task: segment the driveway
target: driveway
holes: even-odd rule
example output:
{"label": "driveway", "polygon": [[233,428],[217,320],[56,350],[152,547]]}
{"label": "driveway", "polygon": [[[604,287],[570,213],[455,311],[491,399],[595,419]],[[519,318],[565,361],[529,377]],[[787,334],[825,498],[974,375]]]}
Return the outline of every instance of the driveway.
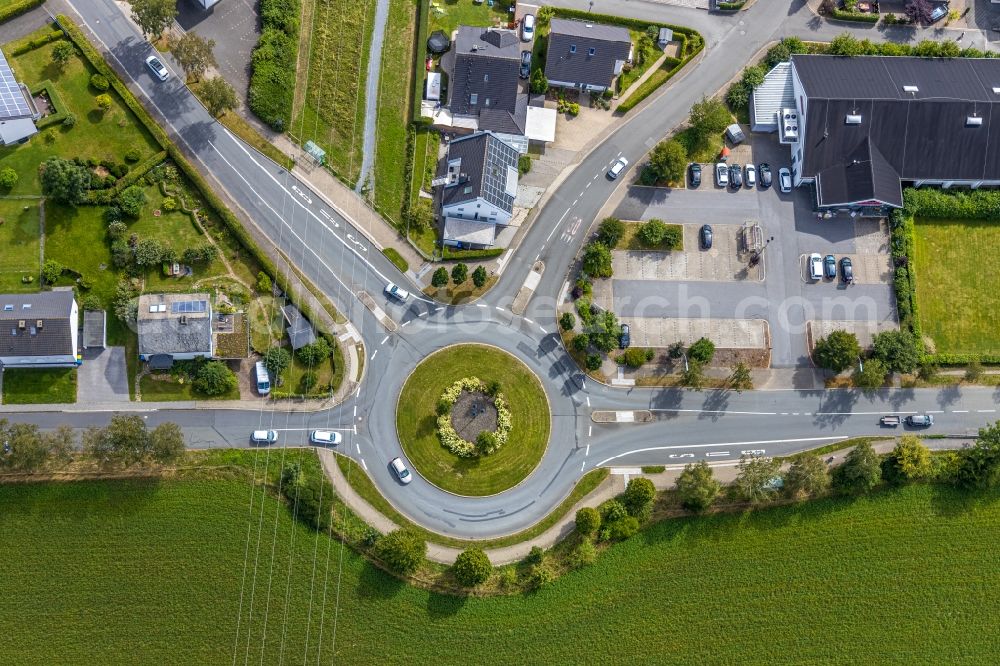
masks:
{"label": "driveway", "polygon": [[245,99],[249,84],[251,52],[260,37],[257,4],[254,0],[224,0],[206,12],[192,0],[178,0],[176,23],[187,32],[195,31],[201,37],[215,41],[214,51],[220,74],[234,87],[241,98]]}
{"label": "driveway", "polygon": [[125,347],[110,347],[106,349],[89,349],[83,351],[84,359],[78,370],[78,402],[95,403],[118,402],[129,402],[129,394],[125,353]]}

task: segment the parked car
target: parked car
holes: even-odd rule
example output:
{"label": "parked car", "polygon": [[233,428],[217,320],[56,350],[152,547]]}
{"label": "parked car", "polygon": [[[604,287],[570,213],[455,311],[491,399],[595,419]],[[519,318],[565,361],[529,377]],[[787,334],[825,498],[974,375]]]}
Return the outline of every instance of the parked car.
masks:
{"label": "parked car", "polygon": [[144,60],[147,66],[160,81],[166,81],[169,75],[168,71],[161,61],[155,56],[151,55]]}
{"label": "parked car", "polygon": [[619,345],[621,349],[627,349],[630,345],[630,328],[628,324],[621,324],[621,332],[619,341]]}
{"label": "parked car", "polygon": [[726,163],[717,163],[715,166],[715,175],[716,185],[719,187],[726,187],[728,184],[728,169]]}
{"label": "parked car", "polygon": [[313,443],[323,445],[336,445],[340,443],[342,438],[341,434],[337,432],[326,430],[313,430],[310,435],[310,441]]}
{"label": "parked car", "polygon": [[393,283],[388,283],[384,289],[384,293],[388,296],[396,299],[404,303],[409,297],[409,293]]}
{"label": "parked car", "polygon": [[522,41],[527,42],[531,42],[534,36],[535,28],[535,16],[531,14],[527,14],[522,18],[521,37]]}
{"label": "parked car", "polygon": [[628,163],[627,159],[623,157],[619,157],[612,165],[607,174],[608,178],[612,180],[616,179],[625,169],[627,167]]}
{"label": "parked car", "polygon": [[689,182],[691,187],[696,188],[700,186],[701,182],[701,164],[693,163],[690,164],[688,169],[689,175]]}
{"label": "parked car", "polygon": [[850,284],[854,282],[854,278],[852,260],[848,257],[843,257],[840,261],[841,280],[845,283]]}
{"label": "parked car", "polygon": [[701,228],[699,234],[700,242],[702,249],[711,249],[713,240],[713,234],[712,227],[705,223]]}
{"label": "parked car", "polygon": [[948,3],[942,3],[934,6],[929,16],[929,23],[934,23],[941,19],[949,13],[949,7]]}
{"label": "parked car", "polygon": [[400,458],[396,456],[390,463],[393,470],[402,484],[409,484],[412,480],[412,476],[407,468]]}
{"label": "parked car", "polygon": [[789,169],[782,167],[784,168],[779,169],[779,187],[781,192],[786,194],[791,192],[792,188],[792,178]]}
{"label": "parked car", "polygon": [[932,415],[928,414],[918,414],[914,415],[908,415],[905,420],[907,425],[914,427],[929,427],[933,425],[934,419]]}
{"label": "parked car", "polygon": [[737,189],[742,186],[742,169],[740,165],[736,164],[732,164],[729,168],[729,183],[732,188]]}
{"label": "parked car", "polygon": [[813,280],[820,280],[823,276],[823,261],[821,255],[817,253],[811,253],[808,258],[808,263],[809,277]]}
{"label": "parked car", "polygon": [[519,76],[523,79],[528,79],[530,75],[530,70],[532,55],[530,50],[521,51],[520,69]]}
{"label": "parked car", "polygon": [[827,255],[824,259],[824,277],[831,280],[837,277],[837,263],[834,255]]}
{"label": "parked car", "polygon": [[748,163],[745,167],[745,184],[747,188],[754,188],[757,183],[757,179],[756,168],[752,163]]}
{"label": "parked car", "polygon": [[272,430],[256,430],[252,432],[250,439],[251,443],[256,444],[270,444],[276,442],[277,438],[277,433]]}
{"label": "parked car", "polygon": [[772,174],[770,166],[768,163],[761,163],[758,167],[760,186],[765,189],[770,188],[772,184]]}

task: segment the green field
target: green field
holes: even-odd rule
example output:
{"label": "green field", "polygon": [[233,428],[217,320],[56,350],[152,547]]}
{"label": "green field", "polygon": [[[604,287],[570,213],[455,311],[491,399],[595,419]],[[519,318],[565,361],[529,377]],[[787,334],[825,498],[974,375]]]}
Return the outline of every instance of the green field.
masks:
{"label": "green field", "polygon": [[[0,199],[0,293],[30,292],[37,291],[39,287],[40,271],[40,238],[39,201],[29,199],[5,199]],[[24,276],[33,277],[33,282],[26,284],[21,281]]]}
{"label": "green field", "polygon": [[1000,225],[994,222],[971,220],[919,219],[915,219],[915,262],[918,313],[923,334],[932,337],[938,353],[996,353],[1000,348],[1000,275],[991,270],[984,270],[984,252],[1000,246]]}
{"label": "green field", "polygon": [[[439,487],[462,495],[490,495],[511,487],[527,476],[536,467],[546,448],[550,427],[549,406],[542,386],[527,366],[508,354],[492,347],[469,344],[446,348],[423,361],[408,378],[399,398],[397,410],[397,432],[406,455],[420,474]],[[441,445],[437,432],[435,407],[443,391],[457,380],[474,375],[487,384],[499,381],[512,413],[512,427],[508,442],[494,454],[477,458],[460,458]]]}
{"label": "green field", "polygon": [[77,368],[41,368],[37,369],[17,368],[9,368],[3,372],[3,404],[45,404],[76,403],[77,394]]}
{"label": "green field", "polygon": [[444,0],[432,3],[429,12],[429,24],[428,35],[434,31],[441,30],[450,38],[452,32],[460,25],[506,28],[510,15],[508,11],[509,3],[505,0],[497,0],[492,7],[486,2],[476,3],[471,0]]}
{"label": "green field", "polygon": [[[234,658],[268,664],[290,659],[347,664],[402,663],[834,663],[994,663],[1000,644],[994,629],[1000,613],[1000,565],[995,545],[1000,534],[1000,490],[974,500],[946,487],[918,485],[859,499],[833,499],[751,513],[662,522],[600,556],[592,567],[565,576],[535,594],[485,599],[447,597],[403,585],[336,543],[293,522],[286,506],[252,491],[246,480],[163,480],[0,486],[0,559],[0,612],[9,619],[4,651],[5,664],[72,663],[172,663],[231,664]],[[313,455],[289,450],[282,455]]]}

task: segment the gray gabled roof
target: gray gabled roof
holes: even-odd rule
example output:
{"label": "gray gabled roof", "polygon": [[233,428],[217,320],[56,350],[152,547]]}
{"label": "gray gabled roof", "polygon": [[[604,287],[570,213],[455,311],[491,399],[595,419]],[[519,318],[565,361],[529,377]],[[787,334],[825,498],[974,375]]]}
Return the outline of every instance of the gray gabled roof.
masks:
{"label": "gray gabled roof", "polygon": [[316,341],[316,337],[314,329],[311,324],[293,304],[288,304],[282,307],[282,313],[284,318],[288,324],[286,331],[292,346],[293,350],[297,350]]}
{"label": "gray gabled roof", "polygon": [[443,170],[446,174],[448,163],[461,160],[460,171],[461,175],[454,184],[444,186],[442,192],[442,205],[446,206],[475,200],[481,196],[488,202],[509,213],[513,211],[514,196],[508,194],[506,188],[509,169],[517,170],[519,154],[516,149],[489,132],[481,132],[452,140],[449,145],[447,158],[442,161]]}
{"label": "gray gabled roof", "polygon": [[631,47],[630,35],[627,29],[617,26],[611,26],[581,21],[552,18],[546,58],[545,75],[550,80],[610,87],[616,62],[627,60]]}
{"label": "gray gabled roof", "polygon": [[449,85],[449,107],[453,114],[479,116],[486,110],[506,112],[510,117],[516,117],[518,102],[518,86],[520,42],[514,31],[464,26],[460,26],[455,42]]}
{"label": "gray gabled roof", "polygon": [[73,290],[56,290],[31,294],[0,294],[0,356],[8,357],[15,356],[52,356],[73,354],[73,328],[76,324],[72,317],[74,298]]}

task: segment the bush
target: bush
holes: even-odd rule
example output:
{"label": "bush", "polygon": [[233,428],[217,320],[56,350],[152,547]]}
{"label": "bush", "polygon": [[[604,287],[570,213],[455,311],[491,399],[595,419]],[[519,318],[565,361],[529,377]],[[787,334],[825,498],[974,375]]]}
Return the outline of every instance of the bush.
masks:
{"label": "bush", "polygon": [[523,563],[529,565],[537,565],[542,563],[545,555],[544,550],[537,546],[533,546],[523,560]]}
{"label": "bush", "polygon": [[541,588],[550,583],[555,579],[555,575],[549,567],[542,564],[532,567],[528,576],[527,584],[530,590],[536,590]]}
{"label": "bush", "polygon": [[101,93],[105,92],[110,88],[110,83],[106,77],[100,74],[93,74],[90,78],[90,86],[95,90]]}
{"label": "bush", "polygon": [[280,347],[270,347],[263,355],[263,362],[268,370],[273,376],[278,377],[291,364],[291,354],[286,348]]}
{"label": "bush", "polygon": [[712,469],[705,461],[694,464],[687,464],[676,481],[677,494],[682,506],[692,511],[698,512],[703,511],[709,507],[718,495],[720,488],[719,482],[714,479]]}
{"label": "bush", "polygon": [[64,127],[71,128],[76,125],[78,120],[76,114],[69,112],[71,113],[67,113],[63,119],[62,124]]}
{"label": "bush", "polygon": [[290,123],[294,90],[296,86],[296,64],[298,52],[298,42],[300,3],[296,0],[263,0],[260,4],[261,26],[261,35],[251,57],[252,70],[248,94],[248,104],[251,110],[274,130],[280,132],[284,131]]}
{"label": "bush", "polygon": [[576,529],[581,535],[588,536],[593,536],[600,529],[601,523],[601,517],[599,512],[595,509],[591,507],[583,507],[577,511],[575,521]]}
{"label": "bush", "polygon": [[618,219],[613,217],[606,217],[600,224],[598,228],[598,240],[608,248],[614,248],[618,243],[624,234],[625,230],[625,224]]}
{"label": "bush", "polygon": [[573,337],[572,342],[573,347],[577,352],[584,353],[589,349],[590,344],[589,335],[582,333]]}
{"label": "bush", "polygon": [[106,93],[98,95],[95,99],[98,109],[102,111],[108,111],[113,105],[113,101],[110,95]]}
{"label": "bush", "polygon": [[439,267],[432,275],[431,282],[432,286],[436,288],[441,288],[447,286],[449,279],[449,277],[447,269],[443,267]]}
{"label": "bush", "polygon": [[612,257],[609,248],[602,243],[594,241],[590,243],[584,248],[582,260],[582,268],[589,275],[599,278],[609,278],[613,276]]}
{"label": "bush", "polygon": [[484,551],[478,548],[470,548],[459,554],[455,561],[452,569],[457,581],[465,587],[474,587],[487,581],[492,572],[492,564]]}
{"label": "bush", "polygon": [[861,493],[871,491],[881,480],[881,469],[879,457],[868,442],[863,442],[856,446],[847,454],[844,463],[834,468],[832,477],[833,485],[839,491],[845,493]]}
{"label": "bush", "polygon": [[531,74],[529,84],[530,92],[534,94],[543,94],[547,92],[549,87],[548,81],[541,68],[536,68]]}
{"label": "bush", "polygon": [[591,354],[586,357],[586,361],[585,365],[587,370],[591,371],[595,371],[600,369],[602,362],[601,357],[595,354]]}
{"label": "bush", "polygon": [[132,185],[124,189],[119,195],[116,202],[118,207],[125,215],[134,218],[138,218],[147,199],[143,189],[136,185]]}
{"label": "bush", "polygon": [[560,326],[564,331],[568,331],[572,330],[575,326],[576,320],[574,315],[570,312],[566,312],[561,315],[559,320]]}
{"label": "bush", "polygon": [[617,541],[624,540],[629,538],[638,532],[640,525],[637,518],[630,515],[610,521],[606,521],[604,526],[601,531],[602,540],[611,541]]}
{"label": "bush", "polygon": [[628,368],[638,368],[650,361],[654,358],[655,354],[653,350],[648,348],[634,347],[630,347],[621,355],[621,360]]}
{"label": "bush", "polygon": [[332,349],[327,341],[324,337],[318,337],[314,342],[299,348],[295,353],[299,360],[304,364],[311,367],[317,366],[322,363],[328,360],[332,353]]}
{"label": "bush", "polygon": [[666,234],[667,227],[663,221],[658,219],[651,219],[641,225],[636,235],[639,241],[645,246],[650,247],[654,247],[660,244]]}
{"label": "bush", "polygon": [[688,350],[688,354],[689,358],[703,365],[709,364],[714,356],[715,346],[711,340],[703,337],[692,344]]}
{"label": "bush", "polygon": [[9,190],[15,186],[19,179],[18,173],[12,167],[3,167],[0,171],[0,188]]}
{"label": "bush", "polygon": [[141,152],[136,148],[132,148],[127,151],[124,155],[125,162],[134,163],[139,161],[141,157]]}
{"label": "bush", "polygon": [[817,365],[835,372],[840,372],[850,367],[859,360],[861,350],[856,335],[843,330],[835,330],[825,338],[821,338],[815,343],[813,355]]}
{"label": "bush", "polygon": [[169,212],[176,210],[178,206],[177,201],[172,197],[164,197],[161,203],[162,210]]}
{"label": "bush", "polygon": [[46,283],[51,285],[58,281],[65,269],[65,267],[57,261],[52,259],[47,259],[42,266],[42,275],[43,279]]}
{"label": "bush", "polygon": [[334,492],[321,476],[303,476],[299,480],[292,494],[293,510],[298,519],[311,526],[318,531],[325,531],[330,528],[334,496]]}
{"label": "bush", "polygon": [[641,516],[646,514],[651,508],[656,495],[656,491],[653,483],[650,479],[643,477],[637,477],[630,480],[622,497],[622,502],[631,516]]}
{"label": "bush", "polygon": [[272,283],[268,275],[264,272],[260,271],[257,276],[256,287],[257,291],[263,294],[270,294],[272,290]]}
{"label": "bush", "polygon": [[426,543],[422,537],[413,530],[404,528],[385,534],[377,540],[374,548],[376,556],[388,567],[399,574],[408,575],[416,571],[424,560],[426,553]]}
{"label": "bush", "polygon": [[198,371],[193,386],[199,392],[209,396],[221,395],[235,388],[237,384],[237,378],[224,362],[218,361],[208,361]]}
{"label": "bush", "polygon": [[522,176],[530,172],[532,164],[531,156],[527,155],[521,155],[518,160],[518,173]]}
{"label": "bush", "polygon": [[580,568],[590,565],[596,560],[597,552],[592,540],[588,538],[581,540],[574,550],[570,559],[570,566],[573,568]]}

